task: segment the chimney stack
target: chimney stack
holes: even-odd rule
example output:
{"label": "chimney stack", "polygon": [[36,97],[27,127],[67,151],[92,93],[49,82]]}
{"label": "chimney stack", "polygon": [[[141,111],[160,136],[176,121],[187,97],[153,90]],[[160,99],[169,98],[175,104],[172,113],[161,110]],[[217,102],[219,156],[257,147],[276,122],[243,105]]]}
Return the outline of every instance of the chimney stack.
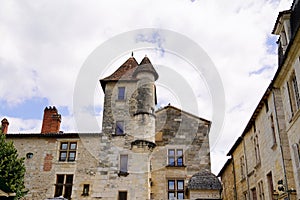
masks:
{"label": "chimney stack", "polygon": [[51,107],[50,105],[49,108],[47,106],[44,110],[44,113],[42,127],[41,133],[43,134],[52,133],[59,133],[61,120],[61,116],[58,112],[55,106]]}
{"label": "chimney stack", "polygon": [[7,134],[8,130],[8,127],[9,123],[7,119],[5,117],[1,122],[1,131],[3,134]]}

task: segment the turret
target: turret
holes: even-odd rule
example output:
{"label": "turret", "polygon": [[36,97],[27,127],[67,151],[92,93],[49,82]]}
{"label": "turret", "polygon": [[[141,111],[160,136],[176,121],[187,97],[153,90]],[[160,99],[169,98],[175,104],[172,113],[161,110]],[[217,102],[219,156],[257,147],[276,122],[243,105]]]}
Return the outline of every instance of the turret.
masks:
{"label": "turret", "polygon": [[156,103],[156,95],[155,82],[158,78],[158,75],[150,61],[147,56],[145,56],[135,71],[134,71],[133,75],[137,80],[137,95],[136,99],[137,103],[137,107],[134,114],[137,127],[136,128],[136,139],[139,139],[155,143],[155,116],[154,111]]}

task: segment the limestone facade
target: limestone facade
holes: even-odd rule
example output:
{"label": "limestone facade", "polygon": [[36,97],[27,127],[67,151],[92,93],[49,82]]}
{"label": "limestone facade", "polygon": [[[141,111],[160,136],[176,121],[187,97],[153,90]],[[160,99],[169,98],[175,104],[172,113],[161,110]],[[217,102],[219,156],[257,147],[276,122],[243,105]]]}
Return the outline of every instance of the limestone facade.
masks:
{"label": "limestone facade", "polygon": [[[189,188],[189,182],[193,175],[204,170],[210,171],[209,133],[211,122],[181,110],[170,105],[155,111],[156,100],[155,80],[159,77],[147,56],[138,64],[134,57],[131,57],[111,75],[100,80],[105,95],[104,102],[102,133],[62,133],[58,128],[61,122],[61,117],[54,106],[44,109],[43,129],[42,133],[30,134],[7,134],[7,139],[13,141],[21,157],[25,157],[26,173],[25,181],[26,187],[29,191],[25,198],[38,200],[62,196],[69,199],[82,199],[131,200],[136,199],[140,200],[189,199],[220,199],[221,187],[210,188],[210,182],[203,184],[207,187],[195,188]],[[212,181],[221,184],[217,178],[209,174]]]}
{"label": "limestone facade", "polygon": [[[278,69],[273,80],[266,91],[242,134],[235,143],[227,155],[231,157],[231,164],[225,164],[219,174],[225,187],[233,188],[234,199],[300,199],[299,160],[300,123],[298,119],[300,104],[299,88],[300,74],[300,65],[299,61],[300,53],[300,33],[299,29],[300,15],[300,6],[299,1],[294,1],[290,10],[280,12],[273,31],[273,34],[279,35],[278,46]],[[223,193],[223,199],[233,199],[228,193]]]}

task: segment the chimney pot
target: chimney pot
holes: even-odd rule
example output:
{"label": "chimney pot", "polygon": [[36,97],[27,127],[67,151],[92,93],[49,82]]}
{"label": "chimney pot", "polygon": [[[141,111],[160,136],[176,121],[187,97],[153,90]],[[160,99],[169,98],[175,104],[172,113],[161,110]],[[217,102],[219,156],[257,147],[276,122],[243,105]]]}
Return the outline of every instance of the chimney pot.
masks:
{"label": "chimney pot", "polygon": [[49,108],[47,106],[44,110],[44,113],[42,127],[41,133],[43,134],[52,133],[59,133],[60,130],[61,116],[58,112],[55,106],[51,107],[50,105]]}

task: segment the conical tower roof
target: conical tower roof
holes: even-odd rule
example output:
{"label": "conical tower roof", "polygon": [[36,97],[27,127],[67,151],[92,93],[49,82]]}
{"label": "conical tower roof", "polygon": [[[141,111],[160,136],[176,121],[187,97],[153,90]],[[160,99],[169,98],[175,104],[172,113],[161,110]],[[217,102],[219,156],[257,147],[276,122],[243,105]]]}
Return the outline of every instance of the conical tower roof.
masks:
{"label": "conical tower roof", "polygon": [[158,78],[158,74],[154,68],[152,64],[147,56],[145,56],[135,71],[134,70],[133,76],[136,77],[136,75],[140,72],[149,72],[153,74],[155,78],[156,81]]}

